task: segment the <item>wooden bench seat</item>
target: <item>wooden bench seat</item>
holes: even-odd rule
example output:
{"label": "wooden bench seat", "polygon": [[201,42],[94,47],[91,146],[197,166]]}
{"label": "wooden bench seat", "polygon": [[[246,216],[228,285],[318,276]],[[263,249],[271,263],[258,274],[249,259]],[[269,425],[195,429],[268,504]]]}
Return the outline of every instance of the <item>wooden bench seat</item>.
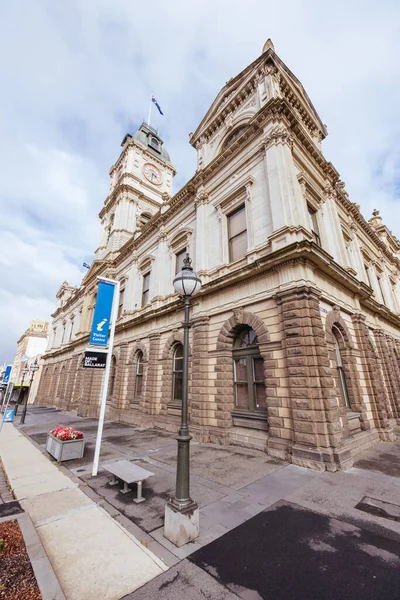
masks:
{"label": "wooden bench seat", "polygon": [[106,470],[114,476],[109,483],[112,485],[116,485],[120,479],[124,484],[121,493],[128,493],[132,490],[127,486],[133,483],[137,483],[137,496],[133,501],[137,503],[142,502],[145,500],[142,496],[142,481],[154,475],[155,474],[127,460],[122,460],[101,466]]}

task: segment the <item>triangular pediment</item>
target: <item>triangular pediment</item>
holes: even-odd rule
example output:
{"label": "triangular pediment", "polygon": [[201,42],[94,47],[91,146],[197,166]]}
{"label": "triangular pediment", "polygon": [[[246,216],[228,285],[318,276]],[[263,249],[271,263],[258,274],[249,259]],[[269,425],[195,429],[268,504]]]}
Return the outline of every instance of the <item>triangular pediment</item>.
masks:
{"label": "triangular pediment", "polygon": [[190,143],[195,147],[200,138],[212,127],[214,123],[223,118],[225,114],[231,107],[237,105],[237,99],[240,99],[240,105],[243,101],[243,96],[251,89],[251,85],[263,66],[274,66],[277,72],[277,76],[283,86],[288,87],[298,103],[300,103],[303,110],[308,114],[308,118],[312,120],[321,132],[323,138],[327,135],[327,131],[305,90],[301,83],[274,51],[272,44],[264,47],[266,47],[266,51],[252,63],[236,76],[228,81],[218,94],[196,130],[191,136]]}
{"label": "triangular pediment", "polygon": [[241,92],[251,80],[254,76],[260,63],[262,62],[263,56],[260,57],[235,77],[230,79],[218,94],[197,128],[190,141],[193,146],[201,135],[212,123],[219,113],[223,111],[228,102]]}

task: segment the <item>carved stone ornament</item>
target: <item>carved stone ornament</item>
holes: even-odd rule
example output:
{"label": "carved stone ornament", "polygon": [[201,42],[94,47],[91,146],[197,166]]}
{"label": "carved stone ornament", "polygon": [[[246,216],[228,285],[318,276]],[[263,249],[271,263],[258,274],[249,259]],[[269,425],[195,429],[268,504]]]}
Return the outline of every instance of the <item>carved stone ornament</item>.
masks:
{"label": "carved stone ornament", "polygon": [[243,307],[240,307],[233,309],[233,312],[236,323],[238,323],[238,324],[243,322],[243,315],[244,311]]}
{"label": "carved stone ornament", "polygon": [[203,190],[202,190],[198,192],[197,193],[195,199],[195,204],[196,208],[201,205],[206,204],[208,203],[209,199],[209,194]]}
{"label": "carved stone ornament", "polygon": [[272,129],[263,140],[263,147],[266,149],[274,145],[281,144],[287,144],[292,150],[293,144],[293,137],[290,131],[283,125],[278,125]]}
{"label": "carved stone ornament", "polygon": [[327,183],[324,188],[325,196],[326,198],[333,199],[337,197],[337,193],[330,183]]}
{"label": "carved stone ornament", "polygon": [[252,185],[252,182],[248,182],[245,187],[246,197],[246,199],[248,203],[251,203],[252,199],[251,189]]}
{"label": "carved stone ornament", "polygon": [[225,119],[225,125],[227,129],[228,130],[232,128],[233,122],[233,117],[232,113],[228,113],[228,114]]}

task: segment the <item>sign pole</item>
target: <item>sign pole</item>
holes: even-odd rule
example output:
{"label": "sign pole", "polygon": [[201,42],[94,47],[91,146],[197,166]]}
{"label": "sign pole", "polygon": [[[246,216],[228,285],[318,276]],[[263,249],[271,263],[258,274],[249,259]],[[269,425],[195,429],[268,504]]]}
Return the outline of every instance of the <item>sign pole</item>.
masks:
{"label": "sign pole", "polygon": [[97,476],[99,462],[101,445],[104,421],[108,388],[109,378],[110,373],[116,320],[117,320],[118,306],[120,286],[120,282],[111,279],[99,278],[100,281],[104,281],[114,285],[114,291],[113,296],[111,318],[109,334],[108,348],[106,364],[101,395],[100,411],[95,450],[92,472],[92,476]]}
{"label": "sign pole", "polygon": [[[6,405],[3,413],[3,417],[1,422],[0,425],[0,432],[1,432],[8,408],[10,400],[11,394],[12,394],[13,384],[10,383],[7,385],[12,386],[10,393],[9,392],[8,397]],[[8,387],[7,390],[8,392]]]}

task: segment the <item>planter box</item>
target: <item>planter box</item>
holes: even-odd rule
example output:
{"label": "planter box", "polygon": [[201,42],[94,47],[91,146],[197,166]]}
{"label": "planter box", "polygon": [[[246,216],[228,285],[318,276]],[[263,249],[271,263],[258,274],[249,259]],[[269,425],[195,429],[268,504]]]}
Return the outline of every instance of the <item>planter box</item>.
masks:
{"label": "planter box", "polygon": [[62,441],[53,436],[50,432],[47,436],[46,448],[47,452],[53,456],[58,461],[64,461],[82,458],[84,453],[84,438],[80,439],[67,441]]}

